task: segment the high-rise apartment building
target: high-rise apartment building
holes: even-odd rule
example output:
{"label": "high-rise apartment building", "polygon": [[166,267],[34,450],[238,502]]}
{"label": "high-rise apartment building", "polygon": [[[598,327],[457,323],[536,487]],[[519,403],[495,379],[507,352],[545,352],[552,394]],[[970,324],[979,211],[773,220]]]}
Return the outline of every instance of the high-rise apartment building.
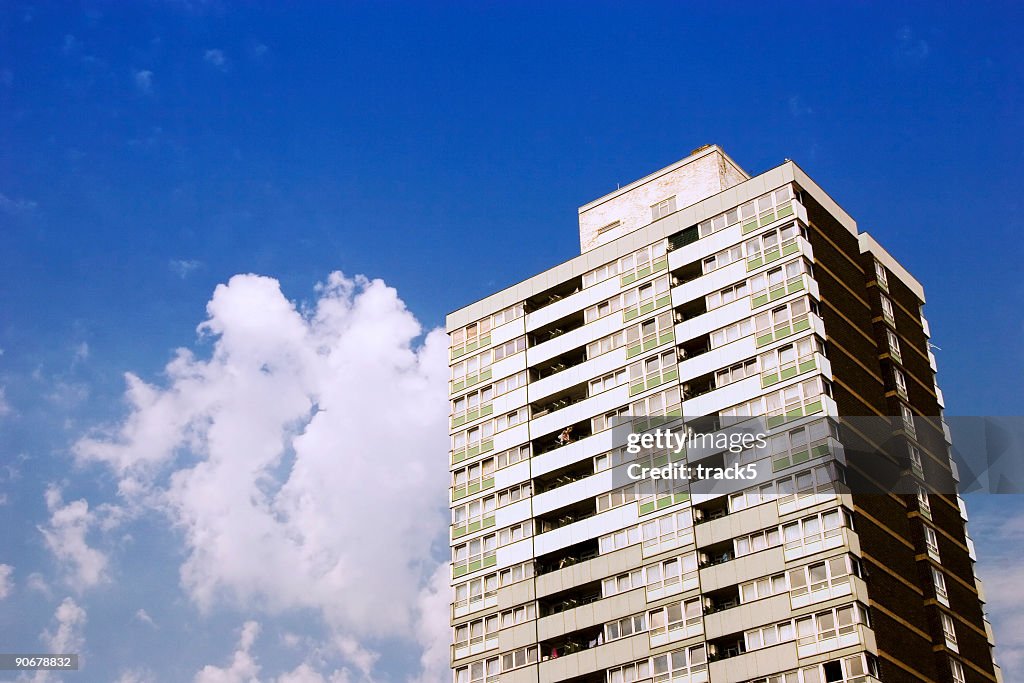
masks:
{"label": "high-rise apartment building", "polygon": [[[579,208],[581,255],[449,315],[451,346],[452,669],[455,683],[652,683],[970,682],[1001,681],[961,499],[952,490],[930,491],[925,473],[955,474],[941,420],[942,402],[920,284],[791,160],[752,178],[714,145]],[[626,484],[620,472],[629,460],[616,423],[643,416],[664,424],[763,416],[772,431],[764,449],[713,454],[704,461],[726,466],[761,457],[769,475],[716,496],[684,481]],[[914,483],[916,494],[861,491],[854,481],[872,478],[844,454],[848,415],[883,420],[897,435],[878,450]],[[652,454],[651,465],[693,463],[693,452]]]}

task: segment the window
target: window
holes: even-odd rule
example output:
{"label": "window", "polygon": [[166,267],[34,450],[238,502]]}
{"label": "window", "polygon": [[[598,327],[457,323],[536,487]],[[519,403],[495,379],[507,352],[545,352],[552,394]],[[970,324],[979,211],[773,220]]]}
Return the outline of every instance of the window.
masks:
{"label": "window", "polygon": [[691,511],[687,509],[673,513],[605,535],[599,538],[599,549],[602,554],[621,549],[642,542],[644,549],[673,542],[677,545],[683,545],[692,542],[693,536],[692,528],[693,524]]}
{"label": "window", "polygon": [[912,468],[923,472],[923,463],[920,449],[915,444],[908,444],[908,455]]}
{"label": "window", "polygon": [[[465,648],[482,644],[485,650],[498,647],[498,640],[499,618],[497,614],[482,619],[472,621],[455,627],[453,641],[456,651]],[[462,653],[455,656],[464,656],[469,653]]]}
{"label": "window", "polygon": [[467,666],[455,670],[455,683],[498,683],[501,668],[498,656],[490,659],[475,662]]}
{"label": "window", "polygon": [[952,618],[949,614],[940,611],[940,618],[945,639],[951,644],[956,645],[957,641],[954,622]]}
{"label": "window", "polygon": [[502,655],[502,671],[508,671],[528,664],[537,662],[539,650],[538,646],[528,646]]}
{"label": "window", "polygon": [[932,576],[934,589],[935,589],[937,598],[939,602],[949,606],[948,594],[944,574],[938,569],[933,566],[930,568]]}
{"label": "window", "polygon": [[747,296],[748,292],[748,286],[746,280],[737,284],[707,295],[706,296],[706,307],[709,311]]}
{"label": "window", "polygon": [[715,372],[715,388],[722,387],[728,384],[739,381],[745,378],[759,374],[758,367],[758,363],[756,359],[749,359],[729,367]]}
{"label": "window", "polygon": [[602,512],[629,503],[635,502],[639,496],[641,486],[642,482],[635,482],[603,494],[599,494],[596,498],[596,507],[598,512]]}
{"label": "window", "polygon": [[653,670],[653,683],[665,683],[672,681],[690,680],[689,675],[706,670],[707,666],[706,650],[704,645],[699,645],[651,657],[651,666]]}
{"label": "window", "polygon": [[899,395],[905,399],[908,399],[908,390],[905,375],[899,368],[893,367],[894,384]]}
{"label": "window", "polygon": [[[452,547],[452,558],[453,572],[456,577],[471,571],[475,571],[485,564],[492,558],[496,558],[497,534],[490,534]],[[475,569],[469,569],[471,565]]]}
{"label": "window", "polygon": [[519,581],[530,578],[534,575],[534,566],[532,561],[529,561],[509,567],[500,571],[499,576],[500,585],[505,586],[510,585]]}
{"label": "window", "polygon": [[[462,422],[475,420],[486,415],[480,414],[495,397],[525,386],[526,382],[526,372],[523,371],[497,381],[480,389],[475,390],[453,400],[452,405],[452,419],[455,426]],[[470,416],[474,411],[478,411],[476,415]]]}
{"label": "window", "polygon": [[647,630],[644,614],[639,614],[613,621],[605,624],[605,640],[610,641],[630,636]]}
{"label": "window", "polygon": [[640,531],[638,526],[634,526],[627,529],[623,529],[599,538],[599,550],[601,554],[612,552],[640,542]]}
{"label": "window", "polygon": [[[659,261],[667,254],[667,240],[662,240],[623,257],[618,262],[618,272],[623,275],[623,284],[627,284],[631,281],[648,275],[657,270],[664,269],[668,265]],[[657,260],[658,268],[654,265]]]}
{"label": "window", "polygon": [[496,362],[520,352],[525,351],[527,346],[526,337],[524,336],[498,346],[493,349],[493,360]]}
{"label": "window", "polygon": [[589,396],[593,396],[597,394],[623,384],[627,381],[627,371],[624,369],[594,379],[589,382]]}
{"label": "window", "polygon": [[[831,391],[828,383],[819,376],[787,387],[781,390],[719,411],[719,417],[744,417],[765,415],[769,417],[780,417],[784,415],[796,415],[798,411],[805,416],[822,410],[822,405],[819,399],[820,395],[830,395]],[[775,425],[769,420],[770,427]]]}
{"label": "window", "polygon": [[756,533],[740,537],[734,540],[735,556],[739,557],[761,551],[771,547],[776,547],[782,543],[782,536],[778,527],[773,527]]}
{"label": "window", "polygon": [[499,583],[499,573],[493,573],[464,583],[458,584],[454,587],[455,599],[453,606],[456,610],[472,611],[486,607],[487,600],[495,604]]}
{"label": "window", "polygon": [[747,603],[759,599],[786,592],[788,591],[788,585],[787,578],[785,573],[780,573],[769,577],[765,577],[752,581],[741,584],[739,588],[741,603]]}
{"label": "window", "polygon": [[920,510],[930,518],[931,512],[930,504],[927,490],[918,484],[917,489],[917,499]]}
{"label": "window", "polygon": [[631,394],[643,391],[645,387],[652,388],[662,380],[667,381],[677,378],[678,374],[676,370],[677,360],[677,352],[673,349],[649,357],[643,360],[632,363],[628,368]]}
{"label": "window", "polygon": [[900,411],[903,427],[910,436],[916,437],[916,428],[913,413],[909,406],[901,402],[900,404]]}
{"label": "window", "polygon": [[[841,541],[841,527],[852,527],[852,518],[846,510],[839,508],[793,522],[782,525],[784,544],[788,560],[790,551],[800,551],[804,554],[819,551]],[[833,544],[827,543],[830,539],[834,540]]]}
{"label": "window", "polygon": [[667,390],[653,394],[641,400],[632,403],[630,414],[634,416],[649,416],[647,417],[671,415],[681,416],[679,387],[673,387]]}
{"label": "window", "polygon": [[589,323],[624,309],[630,309],[649,302],[653,299],[667,293],[670,287],[670,279],[669,275],[663,275],[638,287],[619,294],[598,304],[588,307],[584,311],[584,323]]}
{"label": "window", "polygon": [[627,344],[631,347],[629,355],[633,355],[643,349],[649,349],[667,342],[671,340],[674,323],[672,312],[665,312],[655,317],[612,334],[587,345],[587,360],[591,359]]}
{"label": "window", "polygon": [[[795,283],[803,273],[812,273],[811,267],[804,259],[800,258],[774,268],[750,278],[748,282],[751,296],[755,298],[767,293],[771,298],[777,298],[784,294],[787,284]],[[764,301],[758,302],[754,301],[753,305],[762,305]]]}
{"label": "window", "polygon": [[525,351],[527,344],[526,337],[522,336],[455,364],[451,366],[451,375],[453,383],[466,378],[470,385],[475,381],[478,373],[490,367],[493,363],[520,352]]}
{"label": "window", "polygon": [[452,437],[452,450],[459,450],[466,446],[472,447],[480,444],[481,440],[485,440],[497,433],[526,422],[528,418],[528,412],[526,406],[516,410],[485,421],[465,431],[456,433]]}
{"label": "window", "polygon": [[876,280],[880,288],[887,292],[889,291],[888,286],[887,272],[884,266],[879,261],[875,260],[874,265],[876,277]]}
{"label": "window", "polygon": [[633,456],[627,453],[624,446],[614,450],[594,456],[594,473],[596,473],[619,466],[625,462],[631,461]]}
{"label": "window", "polygon": [[926,524],[923,525],[924,535],[927,551],[934,559],[939,560],[939,549],[936,531]]}
{"label": "window", "polygon": [[592,359],[599,355],[609,352],[624,345],[626,338],[626,330],[621,330],[587,345],[587,360]]}
{"label": "window", "polygon": [[769,231],[745,242],[744,246],[749,265],[747,269],[753,269],[762,265],[755,260],[763,258],[765,262],[776,260],[783,255],[783,249],[787,249],[789,254],[795,250],[796,239],[799,235],[806,237],[805,231],[798,224],[794,223],[787,226]]}
{"label": "window", "polygon": [[498,545],[503,546],[520,541],[532,535],[533,525],[532,521],[525,521],[506,528],[498,532]]}
{"label": "window", "polygon": [[[822,591],[832,587],[848,584],[850,575],[860,575],[860,566],[858,560],[850,555],[843,555],[794,569],[788,571],[788,579],[792,598],[797,598]],[[820,599],[828,599],[827,594]]]}
{"label": "window", "polygon": [[[618,274],[618,261],[614,261],[603,265],[584,274],[582,280],[584,288],[594,285]],[[619,226],[619,221],[605,227],[609,230]],[[603,227],[598,233],[600,235],[604,229]]]}
{"label": "window", "polygon": [[700,624],[702,620],[702,610],[699,598],[673,603],[648,612],[648,621],[651,635],[655,636],[668,633],[682,628]]}
{"label": "window", "polygon": [[526,622],[532,620],[536,617],[536,607],[534,603],[530,603],[505,611],[501,613],[501,628],[505,628]]}
{"label": "window", "polygon": [[757,337],[756,344],[760,346],[809,328],[808,312],[815,312],[809,299],[803,297],[761,313],[754,317],[754,326]]}
{"label": "window", "polygon": [[740,261],[744,259],[744,250],[743,245],[736,245],[703,259],[702,263],[703,273],[706,274],[735,262]]}
{"label": "window", "polygon": [[824,349],[822,343],[816,336],[810,336],[796,342],[782,346],[759,357],[761,372],[764,376],[764,382],[769,384],[792,377],[815,367],[814,354],[824,354]]}
{"label": "window", "polygon": [[682,580],[697,571],[697,558],[695,552],[645,566],[646,584],[651,591],[679,586]]}
{"label": "window", "polygon": [[792,641],[796,635],[792,620],[745,631],[744,636],[745,645],[747,651],[770,647],[782,643]]}
{"label": "window", "polygon": [[952,676],[954,683],[966,683],[966,677],[961,664],[957,660],[950,658],[949,662]]}
{"label": "window", "polygon": [[602,597],[608,597],[644,586],[644,571],[639,569],[616,576],[604,579],[602,583]]}
{"label": "window", "polygon": [[855,632],[857,624],[868,624],[867,609],[859,603],[852,604],[820,612],[811,616],[796,618],[795,623],[798,640],[798,646],[808,645],[836,638],[840,636]]}
{"label": "window", "polygon": [[676,197],[672,196],[657,203],[652,206],[652,221],[655,221],[676,211]]}
{"label": "window", "polygon": [[886,332],[890,353],[896,362],[902,362],[901,358],[901,354],[899,341],[895,333],[891,330],[887,329]]}
{"label": "window", "polygon": [[712,332],[710,336],[710,344],[711,348],[717,348],[747,336],[753,333],[753,323],[751,319],[745,319],[728,326]]}
{"label": "window", "polygon": [[650,677],[650,663],[648,658],[640,661],[628,664],[624,666],[614,668],[607,670],[607,679],[608,683],[631,683],[635,681],[648,680]]}
{"label": "window", "polygon": [[467,347],[477,342],[481,346],[489,344],[491,340],[486,336],[491,329],[518,318],[524,316],[524,304],[520,303],[495,313],[488,317],[454,331],[450,334],[451,338],[452,358],[456,357],[469,350],[474,350]]}
{"label": "window", "polygon": [[596,433],[613,427],[621,421],[621,419],[630,415],[629,408],[630,407],[626,406],[604,414],[596,416],[591,419],[592,427],[592,432]]}
{"label": "window", "polygon": [[640,525],[643,541],[643,547],[648,548],[676,542],[677,546],[692,542],[693,534],[693,518],[690,509],[686,509],[679,512],[669,514],[656,519],[645,522]]}
{"label": "window", "polygon": [[[815,497],[834,493],[836,489],[835,483],[842,480],[842,476],[836,468],[834,462],[798,472],[765,484],[759,485],[731,495],[729,501],[730,512],[735,512],[767,502],[777,501],[783,513],[792,511],[783,507],[801,501],[811,504],[824,501]],[[788,460],[792,449],[806,450],[808,432],[815,442],[828,437],[829,424],[824,420],[780,434],[774,435],[769,441],[769,448],[773,449],[773,462],[778,460],[780,455]]]}
{"label": "window", "polygon": [[892,301],[886,296],[883,294],[880,296],[883,318],[891,325],[895,326],[895,319]]}
{"label": "window", "polygon": [[704,237],[743,221],[745,233],[758,226],[758,217],[762,218],[761,225],[766,225],[768,221],[780,219],[793,214],[791,202],[793,195],[790,187],[786,186],[717,215],[698,224],[699,237]]}

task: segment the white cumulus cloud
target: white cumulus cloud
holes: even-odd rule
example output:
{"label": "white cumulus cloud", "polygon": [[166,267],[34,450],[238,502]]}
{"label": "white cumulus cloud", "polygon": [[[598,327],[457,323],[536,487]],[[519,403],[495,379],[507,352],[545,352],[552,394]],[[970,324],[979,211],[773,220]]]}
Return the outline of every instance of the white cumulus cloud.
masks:
{"label": "white cumulus cloud", "polygon": [[153,673],[146,669],[130,669],[122,672],[114,683],[155,683],[157,679]]}
{"label": "white cumulus cloud", "polygon": [[64,504],[60,490],[54,486],[49,486],[44,497],[51,516],[46,526],[39,527],[46,546],[60,564],[67,582],[76,589],[80,591],[106,581],[108,558],[104,553],[89,545],[87,537],[91,529],[101,524],[96,512],[90,509],[87,501],[83,499]]}
{"label": "white cumulus cloud", "polygon": [[80,440],[74,448],[80,462],[103,462],[118,476],[120,493],[133,505],[149,506],[163,512],[182,533],[187,557],[180,569],[181,583],[195,604],[205,611],[224,604],[272,613],[305,608],[315,610],[331,630],[335,649],[357,670],[368,672],[377,660],[372,643],[381,637],[423,641],[417,625],[440,617],[422,615],[423,605],[434,605],[447,619],[447,588],[427,587],[439,562],[431,558],[432,543],[442,547],[446,528],[447,338],[439,329],[426,334],[394,290],[381,281],[333,274],[317,290],[317,300],[301,308],[284,297],[275,279],[243,274],[216,288],[199,332],[213,343],[207,358],[181,348],[165,369],[166,382],[159,386],[127,374],[128,415],[118,424]]}
{"label": "white cumulus cloud", "polygon": [[[84,629],[87,621],[87,612],[70,597],[66,597],[58,606],[55,611],[51,627],[44,630],[40,635],[40,640],[46,652],[52,654],[81,654],[85,645]],[[37,671],[31,679],[19,678],[19,680],[30,680],[34,683],[50,683],[55,680],[55,675],[49,671]],[[83,666],[81,655],[79,665]]]}
{"label": "white cumulus cloud", "polygon": [[153,72],[149,70],[135,70],[133,73],[133,80],[136,87],[140,93],[148,95],[152,93],[153,89]]}
{"label": "white cumulus cloud", "polygon": [[255,683],[261,668],[251,651],[260,630],[259,624],[254,621],[247,621],[242,627],[238,645],[227,668],[222,668],[211,665],[207,665],[195,675],[194,683]]}
{"label": "white cumulus cloud", "polygon": [[13,590],[14,585],[13,578],[14,567],[7,564],[0,564],[0,600],[6,598]]}

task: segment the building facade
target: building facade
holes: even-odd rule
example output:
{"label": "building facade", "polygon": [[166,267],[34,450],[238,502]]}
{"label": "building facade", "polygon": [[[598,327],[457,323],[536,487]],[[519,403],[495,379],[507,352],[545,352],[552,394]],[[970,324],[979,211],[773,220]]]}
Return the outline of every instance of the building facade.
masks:
{"label": "building facade", "polygon": [[[929,491],[926,472],[956,476],[942,422],[917,419],[942,415],[921,285],[791,160],[752,178],[714,145],[579,208],[580,256],[448,315],[451,350],[452,667],[454,683],[623,683],[648,681],[682,683],[966,682],[1001,681],[962,502],[954,491]],[[716,454],[720,465],[763,457],[769,478],[716,496],[674,481],[643,488],[622,481],[626,450],[614,424],[640,416],[686,425],[690,420],[765,417],[772,428],[767,451]],[[866,416],[893,424],[898,436],[885,453],[915,484],[916,494],[858,492],[857,478],[871,478],[844,457],[844,416]],[[687,453],[652,455],[652,465],[687,462]]]}

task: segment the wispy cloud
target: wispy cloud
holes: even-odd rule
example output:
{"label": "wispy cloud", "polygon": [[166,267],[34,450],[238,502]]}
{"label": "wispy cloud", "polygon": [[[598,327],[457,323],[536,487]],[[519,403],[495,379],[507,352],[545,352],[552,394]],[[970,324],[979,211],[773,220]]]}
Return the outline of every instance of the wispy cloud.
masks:
{"label": "wispy cloud", "polygon": [[50,485],[45,494],[46,505],[51,515],[47,525],[38,527],[46,546],[58,562],[68,584],[79,592],[107,581],[108,558],[104,553],[90,546],[87,537],[90,532],[101,524],[101,520],[85,499],[64,504],[59,488]]}
{"label": "wispy cloud", "polygon": [[242,627],[237,648],[232,657],[230,665],[226,668],[209,665],[204,666],[195,676],[194,683],[229,683],[255,680],[261,669],[251,651],[260,631],[260,624],[255,621],[248,621]]}
{"label": "wispy cloud", "polygon": [[[88,619],[86,610],[80,606],[70,597],[66,597],[55,610],[51,627],[43,631],[40,635],[40,640],[48,652],[55,653],[81,653],[85,645],[84,629]],[[49,683],[58,680],[50,671],[40,671],[31,679],[32,683]]]}
{"label": "wispy cloud", "polygon": [[12,408],[6,398],[5,387],[0,386],[0,417],[6,416],[12,412]]}
{"label": "wispy cloud", "polygon": [[222,71],[226,71],[229,65],[227,58],[223,50],[219,49],[207,49],[204,53],[204,61]]}
{"label": "wispy cloud", "polygon": [[788,105],[791,116],[795,118],[812,115],[814,114],[814,109],[809,106],[803,99],[802,96],[797,94],[798,95],[792,95],[788,100]]}
{"label": "wispy cloud", "polygon": [[0,191],[0,211],[9,215],[20,215],[32,212],[37,208],[37,202],[25,199],[13,199]]}
{"label": "wispy cloud", "polygon": [[929,57],[930,51],[930,46],[928,42],[922,38],[920,38],[912,28],[908,26],[904,26],[899,30],[897,34],[896,57],[899,62],[909,64],[919,64],[925,61]]}
{"label": "wispy cloud", "polygon": [[203,266],[202,261],[191,259],[187,260],[183,259],[173,259],[168,262],[168,266],[172,272],[182,279],[186,279],[189,275]]}
{"label": "wispy cloud", "polygon": [[135,612],[134,619],[139,622],[145,624],[154,628],[158,628],[155,622],[145,609],[141,608]]}
{"label": "wispy cloud", "polygon": [[73,34],[66,34],[64,37],[61,48],[62,54],[69,55],[75,53],[81,48],[81,43]]}
{"label": "wispy cloud", "polygon": [[132,668],[121,672],[121,673],[114,683],[156,683],[157,680],[154,673],[147,669]]}
{"label": "wispy cloud", "polygon": [[152,71],[143,69],[144,70],[135,70],[133,73],[133,81],[137,90],[144,95],[150,95],[153,91],[153,83],[154,75]]}
{"label": "wispy cloud", "polygon": [[13,590],[14,585],[13,578],[14,567],[7,564],[0,564],[0,600],[5,599]]}

